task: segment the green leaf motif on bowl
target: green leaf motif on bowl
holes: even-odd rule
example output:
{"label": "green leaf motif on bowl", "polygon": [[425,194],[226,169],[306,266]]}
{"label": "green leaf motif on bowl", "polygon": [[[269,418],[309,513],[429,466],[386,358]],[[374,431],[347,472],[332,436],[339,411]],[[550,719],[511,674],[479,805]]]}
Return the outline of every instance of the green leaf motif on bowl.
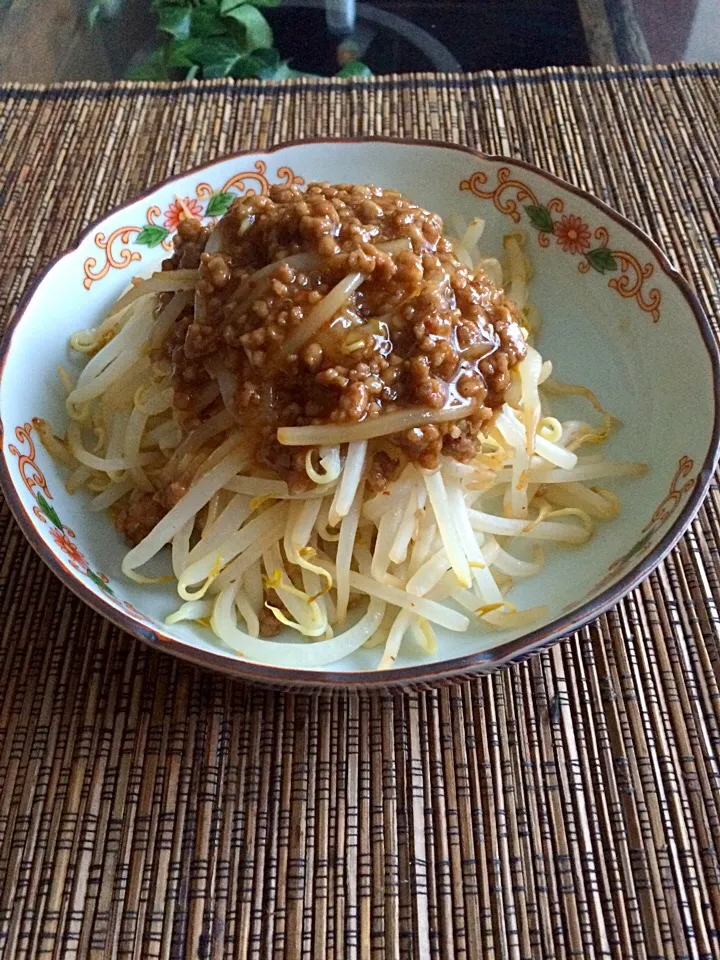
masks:
{"label": "green leaf motif on bowl", "polygon": [[146,225],[140,232],[136,238],[135,242],[152,248],[157,246],[163,242],[167,237],[169,233],[168,229],[162,226],[156,225]]}
{"label": "green leaf motif on bowl", "polygon": [[524,208],[530,218],[532,225],[541,232],[551,234],[554,232],[554,224],[551,213],[545,206],[539,205],[529,205]]}
{"label": "green leaf motif on bowl", "polygon": [[[459,183],[460,190],[468,190],[481,200],[490,200],[498,211],[507,216],[516,224],[520,224],[523,210],[536,232],[539,246],[546,249],[550,246],[552,236],[565,253],[579,257],[578,270],[582,273],[589,273],[591,269],[602,275],[620,272],[620,277],[609,277],[608,286],[624,298],[633,298],[641,310],[651,316],[654,323],[659,322],[662,293],[658,287],[646,287],[647,282],[654,273],[655,267],[650,261],[643,264],[631,250],[612,248],[610,233],[603,225],[594,227],[578,214],[567,212],[563,196],[554,195],[543,203],[526,179],[512,173],[510,167],[503,166],[497,170],[495,186],[488,187],[488,176],[484,170],[478,170]],[[591,249],[593,237],[600,245]]]}
{"label": "green leaf motif on bowl", "polygon": [[590,266],[601,274],[610,271],[615,271],[619,268],[617,261],[610,250],[606,247],[601,247],[589,251],[586,256]]}
{"label": "green leaf motif on bowl", "polygon": [[41,492],[37,492],[36,498],[41,510],[56,527],[61,530],[63,529],[63,525],[56,511],[48,502]]}
{"label": "green leaf motif on bowl", "polygon": [[8,444],[8,450],[17,460],[20,475],[24,485],[36,502],[32,512],[44,525],[49,521],[52,525],[49,529],[51,540],[63,556],[63,560],[76,570],[82,573],[107,593],[114,596],[107,577],[102,573],[91,570],[82,552],[77,545],[75,533],[61,521],[59,514],[49,502],[53,498],[43,472],[36,462],[36,448],[31,433],[37,426],[37,421],[16,426],[15,437],[22,446],[27,447],[27,453],[13,444]]}
{"label": "green leaf motif on bowl", "polygon": [[223,216],[227,211],[230,205],[235,198],[235,194],[228,192],[219,192],[212,195],[206,208],[205,215],[211,217]]}
{"label": "green leaf motif on bowl", "polygon": [[107,582],[104,580],[97,574],[88,567],[86,571],[86,574],[93,583],[104,591],[114,597],[113,591]]}

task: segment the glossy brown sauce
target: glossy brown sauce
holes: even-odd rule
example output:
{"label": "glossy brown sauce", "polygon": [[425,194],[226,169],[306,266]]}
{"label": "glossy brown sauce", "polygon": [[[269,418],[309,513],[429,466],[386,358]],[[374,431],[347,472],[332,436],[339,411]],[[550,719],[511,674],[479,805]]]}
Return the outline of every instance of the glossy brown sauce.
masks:
{"label": "glossy brown sauce", "polygon": [[[278,427],[332,422],[354,423],[412,406],[440,410],[459,400],[473,404],[463,420],[419,426],[391,436],[390,462],[393,449],[426,467],[435,466],[441,453],[467,462],[477,452],[477,434],[502,402],[509,383],[509,371],[525,354],[525,344],[513,307],[486,277],[473,273],[457,259],[438,216],[419,207],[395,191],[369,186],[319,184],[271,187],[269,196],[246,196],[234,202],[205,250],[209,233],[195,220],[181,220],[174,255],[164,269],[199,266],[195,316],[182,317],[165,346],[173,364],[176,405],[191,412],[194,397],[214,379],[221,384],[225,401],[245,428],[255,433],[258,461],[297,483],[304,474],[304,449],[282,447],[275,438]],[[348,302],[293,351],[286,348],[333,287],[356,272],[363,280]]]}

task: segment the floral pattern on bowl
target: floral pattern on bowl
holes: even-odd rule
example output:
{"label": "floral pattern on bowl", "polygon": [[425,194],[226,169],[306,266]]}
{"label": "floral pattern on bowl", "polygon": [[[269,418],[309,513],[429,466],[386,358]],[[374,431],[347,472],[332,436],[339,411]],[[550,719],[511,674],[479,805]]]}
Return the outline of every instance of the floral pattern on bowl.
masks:
{"label": "floral pattern on bowl", "polygon": [[22,481],[35,499],[36,503],[32,510],[35,517],[44,524],[49,524],[49,534],[58,549],[72,568],[86,576],[97,586],[112,595],[109,578],[105,574],[93,571],[76,543],[76,535],[73,530],[62,522],[55,508],[49,501],[53,499],[43,472],[36,463],[36,449],[31,434],[34,424],[27,423],[14,429],[17,442],[27,448],[25,452],[13,444],[8,445],[8,452],[17,458],[19,473]]}
{"label": "floral pattern on bowl", "polygon": [[[529,201],[523,208],[542,248],[547,247],[552,236],[565,253],[581,257],[577,269],[583,273],[592,269],[601,274],[620,273],[610,278],[608,285],[625,298],[634,298],[641,310],[651,315],[655,323],[659,321],[662,296],[657,286],[646,290],[646,283],[652,276],[655,269],[652,263],[643,264],[630,252],[609,246],[610,236],[605,226],[597,226],[594,231],[588,223],[576,214],[564,214],[565,201],[559,196],[555,196],[543,203],[525,182],[512,176],[509,167],[502,166],[497,171],[495,188],[488,190],[481,189],[489,181],[485,171],[478,171],[460,183],[460,190],[468,190],[481,199],[492,200],[496,209],[519,224],[522,218],[517,205]],[[558,219],[552,214],[562,214]]]}
{"label": "floral pattern on bowl", "polygon": [[[267,163],[263,160],[256,160],[253,171],[243,171],[232,175],[216,190],[203,180],[195,185],[195,198],[175,196],[163,213],[158,205],[152,204],[145,211],[145,225],[122,225],[106,236],[103,232],[95,233],[94,240],[95,246],[105,254],[105,260],[98,270],[97,256],[88,256],[84,263],[84,286],[88,291],[94,283],[103,279],[111,269],[122,269],[142,260],[142,253],[131,246],[143,246],[151,249],[159,246],[168,251],[172,250],[172,235],[183,217],[193,217],[209,224],[224,215],[234,199],[239,196],[259,193],[267,195],[271,181],[267,178]],[[277,169],[277,182],[283,184],[303,184],[304,180],[288,167],[282,166]],[[162,223],[155,222],[162,216]]]}

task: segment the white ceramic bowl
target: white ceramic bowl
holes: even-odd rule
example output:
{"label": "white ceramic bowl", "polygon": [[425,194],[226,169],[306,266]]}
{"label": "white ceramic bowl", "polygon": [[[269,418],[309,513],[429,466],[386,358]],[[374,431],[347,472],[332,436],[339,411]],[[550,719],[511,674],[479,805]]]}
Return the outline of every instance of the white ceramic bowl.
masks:
{"label": "white ceramic bowl", "polygon": [[[1,349],[0,406],[3,433],[0,479],[14,514],[31,544],[68,587],[101,614],[146,642],[187,659],[243,677],[283,683],[347,685],[431,681],[454,674],[489,670],[523,657],[570,632],[608,608],[661,560],[689,523],[710,481],[719,444],[718,357],[710,327],[689,287],[647,236],[597,199],[525,163],[438,144],[369,140],[293,143],[265,153],[235,155],[168,181],[95,223],[37,280],[20,305]],[[488,221],[482,245],[488,255],[499,255],[504,233],[523,229],[535,273],[530,296],[544,318],[539,350],[553,362],[558,378],[590,386],[625,425],[609,440],[607,456],[647,462],[647,477],[622,484],[623,516],[602,526],[586,546],[553,552],[541,574],[513,590],[517,606],[547,603],[550,614],[531,631],[480,631],[439,636],[437,656],[429,658],[407,642],[393,672],[376,672],[377,650],[365,650],[318,672],[287,670],[249,662],[224,649],[206,629],[192,625],[164,626],[163,619],[177,605],[173,585],[141,586],[122,579],[119,562],[126,547],[106,516],[88,513],[85,495],[68,496],[60,471],[38,442],[32,419],[40,415],[64,430],[64,405],[56,373],[58,362],[68,363],[67,340],[73,330],[94,325],[137,273],[149,273],[166,254],[179,213],[178,197],[197,215],[220,215],[234,196],[250,191],[266,191],[270,182],[370,182],[397,189],[451,222],[481,216]]]}

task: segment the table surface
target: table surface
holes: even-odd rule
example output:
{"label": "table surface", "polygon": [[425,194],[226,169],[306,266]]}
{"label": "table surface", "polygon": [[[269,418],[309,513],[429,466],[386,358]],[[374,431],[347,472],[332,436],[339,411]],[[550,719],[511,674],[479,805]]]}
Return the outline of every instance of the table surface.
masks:
{"label": "table surface", "polygon": [[[0,518],[0,958],[334,958],[615,958],[619,960],[720,957],[720,582],[720,497],[715,484],[687,534],[661,567],[610,612],[545,653],[495,676],[416,691],[324,695],[284,694],[230,681],[152,651],[105,622],[66,591],[28,548],[3,504]],[[218,155],[300,137],[392,134],[453,141],[532,160],[603,198],[649,231],[694,285],[718,330],[720,65],[697,67],[596,69],[337,81],[151,86],[77,84],[61,88],[0,88],[0,231],[5,262],[0,277],[0,311],[5,324],[31,278],[93,218],[157,180]]]}

